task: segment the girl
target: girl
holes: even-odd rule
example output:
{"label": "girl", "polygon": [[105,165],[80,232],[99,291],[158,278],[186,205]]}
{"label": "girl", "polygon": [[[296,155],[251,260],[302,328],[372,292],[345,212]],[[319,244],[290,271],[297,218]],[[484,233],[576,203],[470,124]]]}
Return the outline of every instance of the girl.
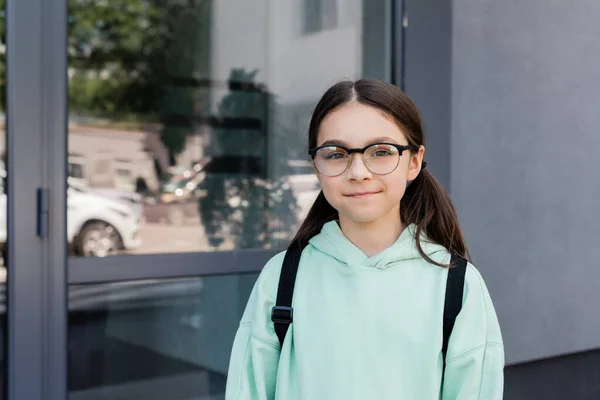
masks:
{"label": "girl", "polygon": [[468,251],[452,204],[447,194],[425,168],[423,130],[417,109],[404,93],[392,84],[364,78],[355,82],[341,82],[330,88],[316,105],[309,128],[309,149],[322,190],[290,246],[303,249],[295,282],[292,322],[281,347],[271,318],[285,252],[278,254],[267,263],[256,283],[243,316],[233,345],[226,392],[226,400],[251,399],[311,400],[390,399],[430,400],[439,399],[502,399],[504,355],[501,333],[493,305],[481,275],[471,264],[466,265],[461,309],[456,319],[447,350],[442,352],[444,298],[451,255],[468,257]]}

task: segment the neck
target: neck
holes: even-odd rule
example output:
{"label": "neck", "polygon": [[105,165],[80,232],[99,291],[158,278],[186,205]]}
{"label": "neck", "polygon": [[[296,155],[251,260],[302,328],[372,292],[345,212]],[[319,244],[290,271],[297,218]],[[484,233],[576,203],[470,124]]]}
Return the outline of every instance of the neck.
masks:
{"label": "neck", "polygon": [[404,229],[399,218],[386,218],[380,221],[375,221],[366,223],[362,223],[350,220],[340,215],[339,218],[340,227],[345,236],[368,257],[371,257],[386,249],[396,242]]}

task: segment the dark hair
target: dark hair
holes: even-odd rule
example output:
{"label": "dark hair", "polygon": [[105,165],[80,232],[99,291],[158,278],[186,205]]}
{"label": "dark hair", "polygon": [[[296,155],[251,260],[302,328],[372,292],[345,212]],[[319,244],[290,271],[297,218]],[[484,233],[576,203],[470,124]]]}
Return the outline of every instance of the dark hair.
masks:
{"label": "dark hair", "polygon": [[[415,236],[418,250],[422,257],[430,263],[443,267],[449,266],[434,261],[426,255],[421,246],[421,234],[424,232],[429,240],[443,246],[451,253],[471,259],[459,224],[455,209],[448,194],[428,170],[423,169],[412,183],[408,186],[400,203],[401,222],[406,225],[414,223],[417,227]],[[424,144],[424,135],[420,116],[416,107],[404,92],[392,84],[372,79],[361,79],[355,82],[349,81],[339,82],[327,90],[318,103],[311,118],[308,135],[309,148],[315,148],[321,123],[329,114],[345,104],[353,101],[373,107],[392,117],[405,134],[410,145],[420,146]],[[325,223],[338,218],[337,210],[330,205],[321,191],[290,245],[304,248],[312,237],[318,234]]]}

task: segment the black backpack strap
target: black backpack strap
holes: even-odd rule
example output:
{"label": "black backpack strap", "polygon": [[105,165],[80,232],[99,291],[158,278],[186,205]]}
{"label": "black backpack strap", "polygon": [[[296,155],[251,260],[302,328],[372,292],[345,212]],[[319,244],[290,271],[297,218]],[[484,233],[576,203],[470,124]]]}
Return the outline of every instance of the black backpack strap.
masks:
{"label": "black backpack strap", "polygon": [[446,357],[450,335],[451,335],[456,319],[461,310],[462,306],[464,288],[464,284],[467,262],[464,258],[456,255],[452,255],[451,260],[451,265],[448,272],[446,285],[445,300],[443,316],[443,340],[442,349],[443,359],[442,382],[444,376],[446,361]]}
{"label": "black backpack strap", "polygon": [[282,347],[290,324],[293,322],[293,313],[292,302],[295,282],[302,250],[299,246],[291,246],[286,252],[281,270],[278,289],[277,293],[276,304],[272,309],[271,318],[274,324],[274,328],[279,340],[281,347]]}

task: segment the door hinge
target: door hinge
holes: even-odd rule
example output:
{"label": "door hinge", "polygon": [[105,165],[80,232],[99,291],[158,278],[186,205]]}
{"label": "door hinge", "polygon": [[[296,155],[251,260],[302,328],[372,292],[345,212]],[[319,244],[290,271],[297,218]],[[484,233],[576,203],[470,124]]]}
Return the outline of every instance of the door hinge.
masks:
{"label": "door hinge", "polygon": [[48,237],[49,221],[49,190],[46,188],[37,188],[37,237]]}

